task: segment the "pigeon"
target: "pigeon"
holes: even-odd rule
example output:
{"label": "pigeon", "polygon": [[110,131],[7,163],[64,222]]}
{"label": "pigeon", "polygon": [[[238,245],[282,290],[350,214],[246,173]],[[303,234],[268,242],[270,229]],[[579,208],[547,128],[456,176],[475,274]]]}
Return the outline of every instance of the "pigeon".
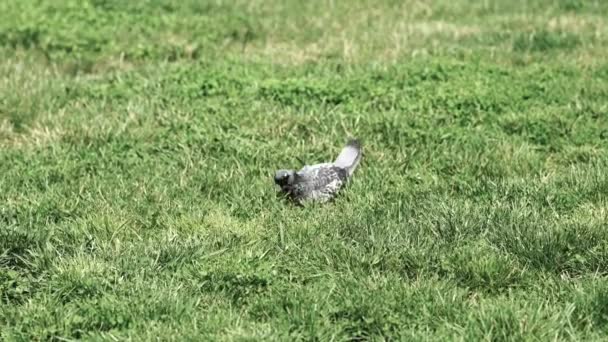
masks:
{"label": "pigeon", "polygon": [[360,161],[362,156],[362,149],[359,139],[351,139],[347,143],[333,163],[322,163],[311,165],[306,165],[298,171],[284,169],[276,171],[274,178],[275,183],[280,188],[280,192],[298,204],[302,204],[312,202],[324,203],[333,199],[352,176]]}

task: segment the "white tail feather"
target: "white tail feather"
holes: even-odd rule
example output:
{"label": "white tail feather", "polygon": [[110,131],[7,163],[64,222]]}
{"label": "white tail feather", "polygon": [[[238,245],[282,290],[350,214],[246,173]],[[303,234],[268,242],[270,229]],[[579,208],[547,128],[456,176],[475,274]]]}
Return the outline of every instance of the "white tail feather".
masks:
{"label": "white tail feather", "polygon": [[339,167],[346,169],[350,177],[357,167],[361,159],[362,155],[362,151],[360,142],[355,139],[349,141],[335,160],[334,164]]}

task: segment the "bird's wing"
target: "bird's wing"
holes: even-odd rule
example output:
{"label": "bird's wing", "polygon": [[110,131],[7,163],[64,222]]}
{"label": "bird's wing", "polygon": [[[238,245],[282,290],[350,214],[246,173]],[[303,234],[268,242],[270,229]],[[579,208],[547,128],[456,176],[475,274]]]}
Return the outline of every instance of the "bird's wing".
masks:
{"label": "bird's wing", "polygon": [[319,165],[309,166],[305,171],[304,169],[302,181],[304,186],[310,191],[331,190],[335,189],[336,190],[341,186],[346,175],[346,171],[330,164],[317,164]]}

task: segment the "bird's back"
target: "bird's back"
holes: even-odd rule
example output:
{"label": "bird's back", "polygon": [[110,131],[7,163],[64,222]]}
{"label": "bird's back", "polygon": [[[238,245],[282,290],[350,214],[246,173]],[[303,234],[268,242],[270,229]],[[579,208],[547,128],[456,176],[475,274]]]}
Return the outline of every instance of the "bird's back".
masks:
{"label": "bird's back", "polygon": [[348,173],[345,169],[338,167],[331,163],[322,163],[303,167],[297,174],[294,186],[294,195],[298,201],[311,200],[324,202],[332,198],[342,186],[348,177]]}

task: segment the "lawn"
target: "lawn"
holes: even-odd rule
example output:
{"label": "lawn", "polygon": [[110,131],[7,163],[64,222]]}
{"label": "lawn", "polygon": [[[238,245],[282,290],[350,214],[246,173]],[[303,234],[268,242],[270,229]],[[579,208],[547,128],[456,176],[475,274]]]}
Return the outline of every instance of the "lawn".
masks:
{"label": "lawn", "polygon": [[[133,1],[111,0],[0,0],[0,341],[58,340],[274,340],[549,341],[608,340],[608,0],[470,0],[335,0]],[[365,155],[349,186],[331,204],[296,207],[277,198],[272,178],[274,170],[333,160],[350,136],[362,140]]]}

